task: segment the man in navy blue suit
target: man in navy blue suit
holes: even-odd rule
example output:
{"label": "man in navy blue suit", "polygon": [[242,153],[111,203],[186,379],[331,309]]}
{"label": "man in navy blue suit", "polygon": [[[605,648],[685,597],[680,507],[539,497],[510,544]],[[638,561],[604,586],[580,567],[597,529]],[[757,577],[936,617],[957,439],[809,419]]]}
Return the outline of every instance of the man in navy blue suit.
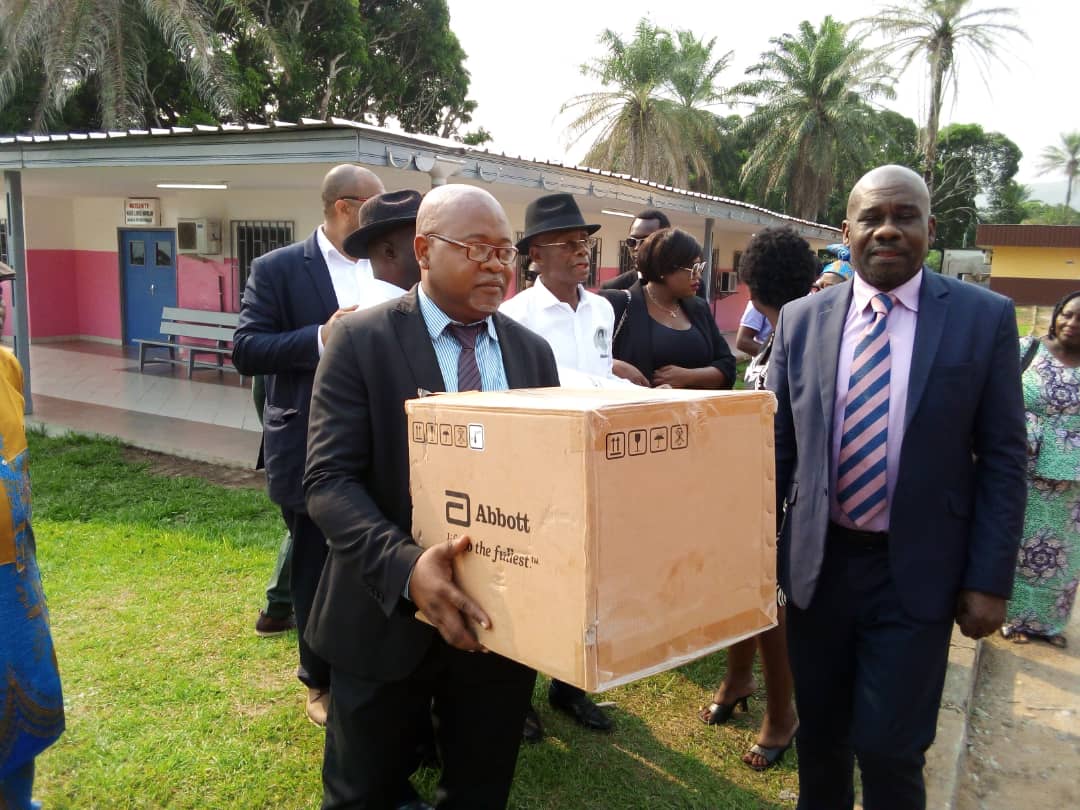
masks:
{"label": "man in navy blue suit", "polygon": [[333,168],[324,178],[321,189],[324,222],[304,241],[271,252],[255,259],[243,294],[232,362],[244,375],[265,375],[266,396],[260,464],[265,467],[270,498],[279,505],[294,542],[290,577],[299,642],[298,678],[308,687],[306,714],[317,725],[325,726],[330,684],[329,665],[304,642],[304,630],[327,553],[325,538],[306,512],[302,482],[306,453],[309,410],[315,371],[331,331],[344,313],[388,300],[371,279],[369,262],[358,262],[344,252],[344,240],[359,226],[358,211],[364,201],[385,191],[382,182],[371,170],[347,163]]}
{"label": "man in navy blue suit", "polygon": [[785,305],[780,315],[767,381],[779,400],[775,424],[777,500],[785,509],[778,544],[780,583],[788,598],[788,638],[800,724],[797,736],[801,810],[836,810],[853,807],[853,763],[859,759],[866,810],[925,808],[924,753],[933,740],[954,619],[964,634],[977,639],[1000,627],[1010,592],[1024,509],[1025,426],[1019,378],[1017,330],[1013,302],[983,289],[936,274],[923,266],[935,229],[927,188],[918,174],[899,166],[884,166],[867,173],[852,190],[842,231],[857,275],[852,282]]}

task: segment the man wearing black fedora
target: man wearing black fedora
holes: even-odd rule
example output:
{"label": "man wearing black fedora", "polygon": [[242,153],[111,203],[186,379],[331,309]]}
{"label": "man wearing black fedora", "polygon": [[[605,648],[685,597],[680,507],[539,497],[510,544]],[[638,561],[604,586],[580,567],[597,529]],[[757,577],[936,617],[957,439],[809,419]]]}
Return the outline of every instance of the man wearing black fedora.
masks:
{"label": "man wearing black fedora", "polygon": [[420,270],[413,248],[417,215],[422,197],[419,191],[406,189],[379,194],[366,201],[359,210],[359,227],[345,239],[344,248],[349,255],[357,259],[369,259],[375,283],[389,293],[392,287],[400,295],[420,281]]}
{"label": "man wearing black fedora", "polygon": [[[591,250],[595,247],[594,233],[602,226],[586,223],[572,194],[561,193],[540,197],[529,204],[526,210],[524,234],[516,246],[521,254],[528,255],[539,275],[533,286],[518,293],[500,307],[500,311],[545,338],[553,349],[562,385],[581,385],[613,378],[611,349],[614,321],[613,307],[603,298],[585,290],[583,283],[589,275]],[[611,721],[581,689],[553,679],[548,690],[549,703],[588,728],[605,731],[612,727]],[[535,742],[543,737],[542,725],[534,707],[530,707],[522,734],[526,741]]]}

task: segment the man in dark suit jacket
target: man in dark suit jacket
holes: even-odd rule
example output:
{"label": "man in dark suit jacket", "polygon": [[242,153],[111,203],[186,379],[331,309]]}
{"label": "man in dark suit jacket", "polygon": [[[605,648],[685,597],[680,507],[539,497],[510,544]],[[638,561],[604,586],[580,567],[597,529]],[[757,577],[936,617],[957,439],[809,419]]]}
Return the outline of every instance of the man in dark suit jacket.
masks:
{"label": "man in dark suit jacket", "polygon": [[[255,258],[244,290],[232,357],[236,368],[246,375],[266,374],[260,466],[265,466],[270,498],[279,505],[293,539],[291,583],[299,641],[299,678],[308,688],[306,713],[315,724],[324,725],[330,680],[329,666],[307,646],[302,635],[326,554],[325,539],[307,514],[302,485],[310,399],[315,370],[325,343],[344,313],[355,309],[371,283],[365,276],[371,269],[360,266],[342,250],[345,238],[358,227],[358,209],[365,199],[384,192],[380,179],[366,168],[347,164],[333,168],[325,177],[321,189],[325,222],[306,240]],[[333,274],[326,257],[334,264]]]}
{"label": "man in dark suit jacket", "polygon": [[926,187],[919,175],[899,166],[884,166],[864,175],[850,195],[843,231],[857,275],[854,281],[787,304],[781,312],[767,379],[779,402],[775,425],[777,501],[786,507],[778,545],[780,582],[788,598],[788,642],[801,724],[797,735],[800,783],[799,809],[807,810],[851,808],[853,758],[859,759],[866,810],[924,808],[923,755],[933,740],[954,618],[965,635],[978,639],[1000,627],[1011,586],[1024,509],[1025,427],[1019,379],[1016,322],[1011,301],[922,268],[935,228]]}
{"label": "man in dark suit jacket", "polygon": [[661,211],[654,209],[647,209],[640,212],[632,222],[626,242],[631,258],[631,269],[601,284],[601,289],[629,289],[641,279],[637,266],[637,254],[639,248],[647,236],[658,230],[671,227],[670,219]]}
{"label": "man in dark suit jacket", "polygon": [[[495,654],[474,654],[481,648],[468,623],[491,625],[482,608],[454,585],[451,563],[465,548],[467,538],[423,550],[412,539],[407,425],[403,402],[420,394],[480,386],[483,390],[559,385],[554,356],[545,340],[497,312],[510,279],[516,253],[505,213],[487,191],[464,185],[446,185],[430,191],[419,208],[415,246],[423,281],[399,300],[344,318],[328,345],[315,379],[305,483],[309,512],[328,538],[330,551],[306,634],[312,647],[331,662],[333,679],[323,770],[324,808],[393,806],[399,786],[415,766],[414,745],[433,715],[443,770],[436,799],[439,808],[502,808],[506,803],[536,672]],[[435,627],[414,618],[419,608]]]}

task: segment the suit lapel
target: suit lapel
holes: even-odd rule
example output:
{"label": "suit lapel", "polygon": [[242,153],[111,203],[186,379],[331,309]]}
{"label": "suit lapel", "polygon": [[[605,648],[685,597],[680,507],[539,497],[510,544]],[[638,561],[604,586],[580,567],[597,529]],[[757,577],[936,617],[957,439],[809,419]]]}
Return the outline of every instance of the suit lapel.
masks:
{"label": "suit lapel", "polygon": [[311,280],[312,286],[317,293],[328,315],[336,312],[339,307],[328,268],[317,242],[316,234],[314,232],[304,243],[305,268]]}
{"label": "suit lapel", "polygon": [[842,286],[846,294],[832,296],[831,301],[818,312],[821,339],[819,347],[805,347],[808,352],[818,352],[820,374],[819,387],[824,424],[829,441],[831,442],[836,389],[836,380],[844,325],[851,302],[853,285],[847,284]]}
{"label": "suit lapel", "polygon": [[445,392],[445,385],[431,339],[421,313],[417,298],[417,289],[415,286],[400,298],[391,313],[391,320],[407,363],[418,388],[431,392]]}
{"label": "suit lapel", "polygon": [[919,298],[919,308],[913,345],[904,424],[905,431],[910,423],[925,391],[928,378],[944,329],[948,308],[948,289],[932,271],[924,269]]}

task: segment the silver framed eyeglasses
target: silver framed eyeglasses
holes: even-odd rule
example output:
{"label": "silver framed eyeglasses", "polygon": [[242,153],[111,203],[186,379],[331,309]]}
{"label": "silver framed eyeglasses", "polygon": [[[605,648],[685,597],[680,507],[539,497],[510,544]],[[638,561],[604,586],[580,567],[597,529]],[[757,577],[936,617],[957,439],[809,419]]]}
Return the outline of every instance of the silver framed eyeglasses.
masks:
{"label": "silver framed eyeglasses", "polygon": [[705,262],[699,262],[689,266],[675,268],[678,270],[685,270],[693,277],[698,277],[702,276],[707,266]]}
{"label": "silver framed eyeglasses", "polygon": [[484,243],[465,243],[437,233],[426,233],[425,238],[435,238],[462,248],[466,249],[466,257],[470,260],[481,264],[489,261],[494,255],[502,265],[511,265],[519,253],[518,248],[511,246],[497,246]]}
{"label": "silver framed eyeglasses", "polygon": [[592,251],[598,243],[598,239],[591,236],[585,239],[567,240],[549,243],[537,243],[536,247],[558,247],[570,252],[578,252],[583,248],[588,251]]}

